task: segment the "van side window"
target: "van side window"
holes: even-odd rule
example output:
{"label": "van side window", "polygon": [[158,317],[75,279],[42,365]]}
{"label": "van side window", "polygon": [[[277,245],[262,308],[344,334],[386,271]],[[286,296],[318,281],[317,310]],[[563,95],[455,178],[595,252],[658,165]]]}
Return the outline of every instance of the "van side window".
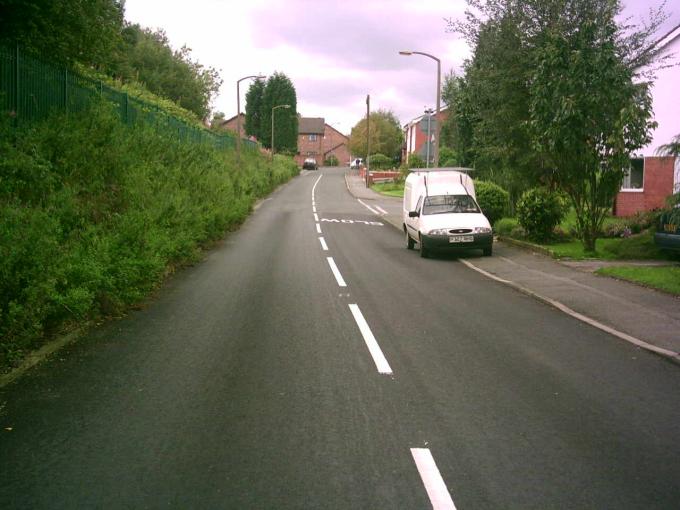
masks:
{"label": "van side window", "polygon": [[416,211],[420,212],[421,207],[423,199],[423,198],[422,194],[419,198],[415,208],[415,212]]}

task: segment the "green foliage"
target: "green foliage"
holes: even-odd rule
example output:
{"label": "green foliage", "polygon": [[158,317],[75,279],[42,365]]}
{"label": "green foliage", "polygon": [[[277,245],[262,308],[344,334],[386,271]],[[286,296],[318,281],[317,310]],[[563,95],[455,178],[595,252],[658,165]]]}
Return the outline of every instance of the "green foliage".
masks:
{"label": "green foliage", "polygon": [[673,136],[672,141],[667,144],[662,145],[658,147],[656,151],[657,155],[664,156],[673,156],[680,157],[680,134]]}
{"label": "green foliage", "polygon": [[372,154],[368,159],[369,165],[371,170],[384,170],[393,168],[394,164],[392,159],[387,156],[383,154],[378,153],[376,154]]}
{"label": "green foliage", "polygon": [[532,239],[540,241],[545,241],[551,238],[554,229],[561,221],[566,211],[564,202],[558,194],[545,188],[534,188],[523,193],[517,205],[517,210],[518,222],[526,231],[528,236]]}
{"label": "green foliage", "polygon": [[265,80],[258,79],[251,82],[245,97],[246,101],[245,114],[245,133],[250,136],[254,136],[258,140],[263,141],[262,130],[263,98],[265,87]]}
{"label": "green foliage", "polygon": [[297,153],[298,124],[296,91],[292,82],[285,74],[277,72],[268,78],[263,92],[260,114],[260,141],[266,148],[271,148],[272,120],[272,108],[281,105],[289,105],[289,108],[277,108],[274,114],[274,139],[275,151],[293,154]]}
{"label": "green foliage", "polygon": [[411,153],[413,154],[408,155],[408,160],[406,166],[409,168],[425,168],[426,164],[425,160],[419,155],[415,153]]}
{"label": "green foliage", "polygon": [[518,222],[516,218],[505,217],[500,219],[493,223],[493,227],[495,232],[500,235],[505,236],[510,236],[514,229],[518,226]]}
{"label": "green foliage", "polygon": [[[373,154],[378,153],[383,154],[390,158],[399,158],[403,140],[403,133],[399,121],[391,111],[385,110],[378,110],[370,113],[370,126],[368,126],[370,133],[370,149]],[[367,149],[367,123],[365,117],[351,129],[349,145],[351,153],[359,157],[366,159]]]}
{"label": "green foliage", "polygon": [[56,115],[29,128],[10,129],[6,120],[0,126],[0,261],[0,368],[18,362],[23,354],[71,324],[119,312],[144,296],[174,267],[196,259],[202,244],[222,237],[226,229],[244,220],[254,200],[299,172],[293,160],[276,154],[273,164],[257,152],[244,150],[238,170],[232,151],[217,150],[205,144],[184,143],[144,126],[126,127],[106,105],[98,105],[81,114]]}
{"label": "green foliage", "polygon": [[124,43],[121,49],[121,58],[115,73],[125,82],[136,81],[141,83],[153,93],[171,100],[187,110],[191,111],[201,119],[207,118],[210,111],[210,105],[213,98],[218,92],[222,82],[216,70],[212,68],[206,68],[191,59],[191,51],[186,45],[176,52],[171,48],[167,36],[163,30],[154,31],[142,28],[138,25],[127,25],[124,30]]}
{"label": "green foliage", "polygon": [[597,270],[597,274],[611,276],[639,283],[646,286],[662,290],[680,296],[680,267],[645,267],[635,266],[627,267],[607,267]]}
{"label": "green foliage", "polygon": [[326,166],[335,167],[339,165],[339,161],[337,157],[333,154],[331,154],[324,162],[324,166]]}
{"label": "green foliage", "polygon": [[440,167],[453,167],[458,166],[458,157],[455,150],[445,146],[441,146],[439,154]]}
{"label": "green foliage", "polygon": [[29,54],[49,59],[62,64],[71,64],[78,63],[108,71],[113,65],[116,53],[122,41],[121,32],[123,25],[123,2],[114,0],[62,0],[56,1],[34,0],[0,0],[0,44],[12,47],[17,43]]}
{"label": "green foliage", "polygon": [[477,201],[484,214],[492,225],[507,212],[509,204],[509,193],[494,183],[486,181],[475,181],[475,188]]}

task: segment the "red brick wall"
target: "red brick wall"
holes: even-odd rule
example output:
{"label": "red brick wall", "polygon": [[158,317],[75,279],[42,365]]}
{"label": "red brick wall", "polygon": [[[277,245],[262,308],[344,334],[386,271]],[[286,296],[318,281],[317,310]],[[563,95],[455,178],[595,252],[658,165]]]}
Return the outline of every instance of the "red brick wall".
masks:
{"label": "red brick wall", "polygon": [[319,165],[323,165],[323,136],[319,134],[316,135],[316,140],[310,140],[310,134],[307,133],[298,135],[298,154],[295,158],[298,165],[301,166],[305,159],[309,157],[315,158]]}
{"label": "red brick wall", "polygon": [[348,137],[337,131],[326,123],[325,127],[325,131],[323,143],[323,150],[326,155],[326,159],[333,153],[338,159],[340,166],[347,166],[351,156],[348,145],[349,141]]}
{"label": "red brick wall", "polygon": [[618,216],[630,216],[639,211],[647,211],[663,207],[667,197],[673,193],[674,157],[647,157],[644,162],[643,191],[622,191],[617,194],[614,214]]}

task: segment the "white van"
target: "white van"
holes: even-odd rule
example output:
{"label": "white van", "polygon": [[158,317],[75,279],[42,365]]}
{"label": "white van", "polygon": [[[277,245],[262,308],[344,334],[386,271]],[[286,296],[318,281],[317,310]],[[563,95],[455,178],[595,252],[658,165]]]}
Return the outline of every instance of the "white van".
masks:
{"label": "white van", "polygon": [[481,249],[486,257],[491,255],[493,238],[491,225],[477,204],[474,183],[467,172],[471,169],[461,168],[437,168],[435,169],[414,169],[408,176],[405,183],[403,206],[403,227],[406,238],[407,248],[412,250],[418,242],[421,256],[426,258],[434,248]]}

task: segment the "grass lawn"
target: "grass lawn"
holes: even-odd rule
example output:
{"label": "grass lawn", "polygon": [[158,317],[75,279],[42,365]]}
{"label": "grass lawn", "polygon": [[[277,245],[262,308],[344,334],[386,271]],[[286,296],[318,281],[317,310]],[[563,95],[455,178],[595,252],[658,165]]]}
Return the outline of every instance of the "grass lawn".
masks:
{"label": "grass lawn", "polygon": [[596,241],[596,253],[589,253],[584,251],[582,243],[577,240],[551,244],[541,244],[553,252],[556,257],[560,258],[583,259],[593,258],[605,260],[624,260],[628,259],[645,260],[668,260],[670,256],[657,248],[654,243],[652,232],[646,232],[641,234],[623,238],[601,238]]}
{"label": "grass lawn", "polygon": [[676,295],[680,295],[680,267],[629,267],[624,266],[620,267],[615,267],[601,268],[596,273],[615,277],[635,282],[672,293]]}
{"label": "grass lawn", "polygon": [[377,183],[372,185],[371,188],[375,191],[384,195],[402,198],[404,191],[404,183],[397,183],[388,182],[384,183]]}

